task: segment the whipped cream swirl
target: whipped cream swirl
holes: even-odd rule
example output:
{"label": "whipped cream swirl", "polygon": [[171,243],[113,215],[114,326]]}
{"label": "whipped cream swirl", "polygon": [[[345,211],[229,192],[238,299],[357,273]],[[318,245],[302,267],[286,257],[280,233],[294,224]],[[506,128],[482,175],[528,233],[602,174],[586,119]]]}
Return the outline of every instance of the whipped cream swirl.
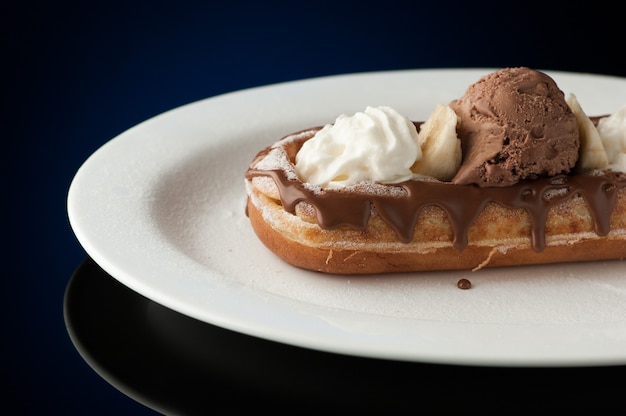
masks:
{"label": "whipped cream swirl", "polygon": [[350,116],[344,114],[337,117],[334,124],[327,124],[312,138],[304,143],[296,157],[295,169],[302,181],[326,188],[339,188],[353,185],[363,182],[398,183],[412,178],[415,174],[410,170],[413,164],[421,155],[417,129],[411,121],[392,108],[384,106],[374,107],[369,106],[363,111]]}

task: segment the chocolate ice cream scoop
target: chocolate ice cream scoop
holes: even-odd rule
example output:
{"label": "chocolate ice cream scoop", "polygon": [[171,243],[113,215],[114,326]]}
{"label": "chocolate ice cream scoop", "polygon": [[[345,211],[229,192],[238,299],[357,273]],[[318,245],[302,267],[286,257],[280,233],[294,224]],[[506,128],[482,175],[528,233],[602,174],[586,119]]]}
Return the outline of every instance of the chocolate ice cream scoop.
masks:
{"label": "chocolate ice cream scoop", "polygon": [[452,182],[458,184],[476,184],[482,187],[495,186],[509,186],[521,180],[566,173],[574,167],[578,158],[580,142],[578,124],[575,116],[567,104],[563,93],[552,78],[542,72],[523,67],[501,69],[482,78],[468,88],[464,96],[451,102],[451,106],[461,120],[456,131],[461,141],[463,156],[462,164]]}

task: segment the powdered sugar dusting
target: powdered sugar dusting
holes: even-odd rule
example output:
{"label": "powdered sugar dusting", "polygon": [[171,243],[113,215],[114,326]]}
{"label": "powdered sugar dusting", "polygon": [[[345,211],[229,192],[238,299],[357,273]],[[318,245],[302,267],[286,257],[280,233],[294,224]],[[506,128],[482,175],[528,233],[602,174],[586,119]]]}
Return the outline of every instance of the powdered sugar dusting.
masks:
{"label": "powdered sugar dusting", "polygon": [[288,180],[297,180],[298,176],[286,150],[288,146],[292,145],[298,141],[302,141],[308,137],[312,136],[317,130],[307,130],[301,132],[289,135],[280,140],[271,146],[265,155],[255,161],[251,168],[259,170],[267,170],[265,171],[279,170],[284,171]]}
{"label": "powdered sugar dusting", "polygon": [[273,146],[265,156],[257,161],[252,167],[259,170],[285,170],[285,171],[289,170],[292,165],[289,161],[287,155],[285,151],[282,147],[277,147]]}

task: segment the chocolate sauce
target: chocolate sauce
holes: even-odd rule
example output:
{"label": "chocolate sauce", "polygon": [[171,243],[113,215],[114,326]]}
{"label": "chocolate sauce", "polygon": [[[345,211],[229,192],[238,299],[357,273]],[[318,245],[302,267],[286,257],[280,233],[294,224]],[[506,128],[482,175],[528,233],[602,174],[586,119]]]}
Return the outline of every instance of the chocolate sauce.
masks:
{"label": "chocolate sauce", "polygon": [[[523,208],[531,219],[531,241],[534,251],[539,252],[545,248],[545,224],[549,209],[570,198],[581,196],[587,204],[594,223],[594,230],[598,236],[606,236],[610,230],[610,217],[616,202],[618,189],[626,187],[626,174],[615,172],[605,172],[601,175],[584,174],[561,175],[520,182],[508,187],[480,187],[473,185],[459,185],[446,182],[414,179],[391,185],[405,189],[401,195],[380,195],[369,192],[335,190],[331,189],[315,192],[308,188],[299,180],[288,178],[283,170],[260,170],[250,169],[245,173],[248,179],[257,176],[270,176],[278,187],[282,204],[285,210],[293,213],[300,200],[314,206],[320,228],[329,229],[345,226],[362,231],[367,225],[373,206],[378,214],[396,233],[400,241],[407,243],[412,240],[421,209],[431,205],[439,206],[446,214],[453,230],[453,245],[461,252],[468,244],[467,232],[469,228],[488,203],[494,202],[511,209]],[[267,153],[267,149],[259,153],[255,160]]]}
{"label": "chocolate sauce", "polygon": [[471,281],[467,280],[469,279],[462,278],[457,282],[457,286],[459,289],[466,290],[471,288]]}

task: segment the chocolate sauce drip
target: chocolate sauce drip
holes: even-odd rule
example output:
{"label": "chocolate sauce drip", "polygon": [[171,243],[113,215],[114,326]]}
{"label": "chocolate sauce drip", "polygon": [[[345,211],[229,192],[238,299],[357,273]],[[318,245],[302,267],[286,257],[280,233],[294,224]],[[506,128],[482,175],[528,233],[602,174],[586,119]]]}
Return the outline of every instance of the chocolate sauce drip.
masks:
{"label": "chocolate sauce drip", "polygon": [[[317,193],[306,187],[300,180],[288,178],[283,170],[261,170],[249,169],[246,173],[246,178],[250,179],[255,176],[267,176],[272,178],[278,187],[282,204],[285,210],[292,213],[299,202],[303,200],[315,208],[318,224],[325,230],[345,226],[361,231],[367,226],[373,206],[378,214],[396,233],[400,241],[407,243],[412,240],[421,210],[431,205],[441,208],[446,214],[453,232],[453,245],[461,252],[468,244],[468,230],[489,202],[494,202],[510,209],[523,209],[528,213],[531,223],[531,245],[536,252],[543,251],[546,245],[545,236],[545,226],[548,212],[550,208],[578,195],[583,198],[590,212],[596,234],[603,237],[610,232],[610,217],[616,202],[618,189],[626,187],[626,173],[607,171],[600,174],[578,174],[560,175],[525,181],[506,187],[480,187],[473,185],[461,185],[437,181],[415,179],[391,185],[405,189],[403,196],[378,194],[355,190],[350,191],[329,189]],[[293,163],[297,152],[307,137],[284,144],[289,161]],[[251,165],[267,155],[271,148],[267,148],[258,153]],[[309,129],[311,137],[320,127]],[[423,122],[413,122],[418,129]]]}

